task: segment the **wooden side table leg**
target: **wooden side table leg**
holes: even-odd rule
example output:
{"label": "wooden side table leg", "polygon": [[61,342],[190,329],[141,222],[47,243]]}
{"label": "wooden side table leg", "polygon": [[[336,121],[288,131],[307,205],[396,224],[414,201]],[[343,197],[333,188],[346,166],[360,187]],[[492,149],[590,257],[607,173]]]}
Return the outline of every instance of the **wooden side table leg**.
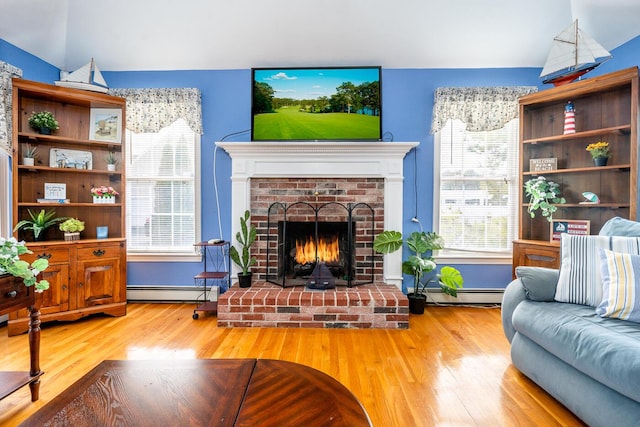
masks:
{"label": "wooden side table leg", "polygon": [[41,324],[40,317],[40,310],[35,306],[30,306],[30,318],[28,335],[29,337],[30,359],[30,376],[37,376],[38,378],[29,384],[31,395],[31,400],[36,402],[39,398],[39,391],[40,381],[39,377],[41,374],[39,361]]}

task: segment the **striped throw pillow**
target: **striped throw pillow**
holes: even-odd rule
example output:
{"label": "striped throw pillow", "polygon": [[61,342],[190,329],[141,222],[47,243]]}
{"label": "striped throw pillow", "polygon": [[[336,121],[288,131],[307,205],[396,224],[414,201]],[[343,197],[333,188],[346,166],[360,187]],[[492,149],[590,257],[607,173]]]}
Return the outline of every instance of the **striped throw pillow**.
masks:
{"label": "striped throw pillow", "polygon": [[561,262],[559,278],[555,296],[555,301],[587,305],[595,307],[601,302],[603,294],[600,263],[599,248],[624,253],[640,255],[640,237],[580,235],[561,234]]}
{"label": "striped throw pillow", "polygon": [[640,323],[640,256],[600,249],[599,252],[601,260],[601,271],[603,283],[603,298],[601,302],[596,308],[596,313],[602,317],[611,317]]}

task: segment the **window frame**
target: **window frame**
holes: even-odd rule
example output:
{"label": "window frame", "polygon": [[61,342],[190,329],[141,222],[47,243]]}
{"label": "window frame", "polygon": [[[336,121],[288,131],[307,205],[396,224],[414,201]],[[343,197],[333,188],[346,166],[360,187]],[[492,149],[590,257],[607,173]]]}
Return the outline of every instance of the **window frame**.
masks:
{"label": "window frame", "polygon": [[[194,243],[200,242],[202,234],[202,220],[201,183],[202,179],[201,168],[201,145],[202,139],[199,133],[192,130],[194,134],[194,195]],[[140,251],[131,252],[127,244],[127,262],[201,262],[201,256],[196,253],[195,249],[190,253],[186,252]],[[130,138],[135,133],[127,129],[125,138],[126,150],[126,158],[129,162],[132,146],[132,142]],[[128,217],[131,207],[127,207],[126,214],[128,223]],[[127,173],[127,180],[126,185],[129,185],[129,174]],[[127,193],[130,194],[128,189]]]}
{"label": "window frame", "polygon": [[[434,252],[434,257],[438,262],[456,264],[512,264],[513,248],[510,244],[510,249],[505,251],[478,251],[472,250],[468,251],[459,249],[455,250],[449,249],[442,250]],[[441,199],[440,188],[442,180],[441,177],[441,140],[442,132],[441,130],[434,133],[434,168],[433,191],[433,230],[439,233]],[[515,122],[516,128],[515,140],[513,141],[516,151],[513,158],[515,163],[512,187],[515,199],[512,204],[511,215],[513,225],[510,235],[514,236],[512,240],[517,238],[519,229],[518,206],[518,188],[519,178],[518,174],[519,144],[519,118],[514,118],[505,125]]]}

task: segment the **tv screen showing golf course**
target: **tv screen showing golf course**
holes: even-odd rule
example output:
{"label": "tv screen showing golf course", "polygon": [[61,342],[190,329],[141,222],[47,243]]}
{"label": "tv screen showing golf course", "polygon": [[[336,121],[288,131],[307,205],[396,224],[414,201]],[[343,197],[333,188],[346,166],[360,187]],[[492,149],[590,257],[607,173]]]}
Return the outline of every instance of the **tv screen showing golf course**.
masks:
{"label": "tv screen showing golf course", "polygon": [[330,68],[252,68],[252,141],[372,140],[382,140],[381,113],[381,67],[332,67]]}

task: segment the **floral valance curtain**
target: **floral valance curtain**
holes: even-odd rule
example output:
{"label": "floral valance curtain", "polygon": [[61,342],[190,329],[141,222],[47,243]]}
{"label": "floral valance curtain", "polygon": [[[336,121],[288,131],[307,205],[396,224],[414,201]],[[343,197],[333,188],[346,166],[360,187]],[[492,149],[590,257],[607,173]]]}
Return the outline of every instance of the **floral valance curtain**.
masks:
{"label": "floral valance curtain", "polygon": [[431,133],[439,132],[449,119],[458,119],[466,123],[466,131],[487,131],[499,129],[518,116],[519,108],[518,101],[519,97],[538,91],[536,86],[515,86],[511,87],[446,87],[436,89],[435,93]]}
{"label": "floral valance curtain", "polygon": [[22,70],[16,67],[2,61],[0,61],[0,149],[11,155],[12,149],[11,150],[12,144],[11,140],[12,136],[12,77],[22,77]]}
{"label": "floral valance curtain", "polygon": [[202,134],[201,92],[196,88],[147,88],[145,89],[110,89],[109,94],[126,98],[126,120],[127,128],[135,133],[152,132],[158,132],[163,128],[168,126],[180,118],[184,119],[193,131]]}

